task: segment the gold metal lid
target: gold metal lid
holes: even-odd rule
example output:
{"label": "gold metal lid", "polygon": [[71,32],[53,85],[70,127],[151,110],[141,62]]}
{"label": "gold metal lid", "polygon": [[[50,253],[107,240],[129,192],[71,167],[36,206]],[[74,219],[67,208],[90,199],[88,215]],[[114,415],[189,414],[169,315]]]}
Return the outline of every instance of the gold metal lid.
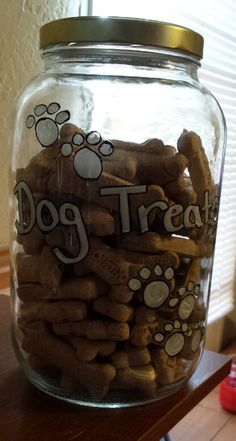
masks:
{"label": "gold metal lid", "polygon": [[41,27],[40,32],[40,48],[44,49],[50,45],[75,43],[88,44],[98,43],[103,44],[120,44],[153,46],[158,47],[172,49],[182,52],[186,52],[202,58],[204,41],[201,35],[189,29],[175,24],[156,21],[130,18],[110,17],[85,16],[81,17],[66,18],[50,22]]}

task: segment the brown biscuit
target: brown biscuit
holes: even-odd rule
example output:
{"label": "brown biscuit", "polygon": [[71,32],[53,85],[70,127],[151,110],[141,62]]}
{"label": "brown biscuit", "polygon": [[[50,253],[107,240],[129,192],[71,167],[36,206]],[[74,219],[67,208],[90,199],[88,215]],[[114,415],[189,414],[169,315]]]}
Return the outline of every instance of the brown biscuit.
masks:
{"label": "brown biscuit", "polygon": [[150,353],[147,347],[142,347],[138,348],[136,347],[128,346],[123,350],[119,350],[113,353],[110,358],[112,363],[116,368],[117,369],[121,369],[136,366],[141,366],[149,364],[151,362],[151,358]]}
{"label": "brown biscuit", "polygon": [[37,283],[41,284],[45,287],[52,288],[56,288],[60,285],[62,276],[63,266],[58,260],[49,247],[45,246],[42,251],[40,255],[33,255],[33,256],[22,254],[24,253],[18,253],[16,257],[16,266],[18,285],[32,283]]}
{"label": "brown biscuit", "polygon": [[[175,253],[170,251],[164,252],[160,254],[147,254],[144,252],[136,252],[124,249],[119,248],[116,252],[128,261],[134,263],[139,264],[143,266],[153,267],[154,265],[159,264],[162,268],[166,269],[167,267],[171,267],[175,269],[179,267],[180,260],[178,255]],[[118,246],[118,241],[117,244]]]}
{"label": "brown biscuit", "polygon": [[68,340],[76,350],[77,357],[82,361],[86,362],[94,360],[98,356],[106,357],[114,353],[116,349],[116,342],[109,340],[93,340],[82,337],[74,336],[72,335],[67,338]]}
{"label": "brown biscuit", "polygon": [[154,347],[151,350],[151,354],[152,362],[154,366],[158,372],[158,383],[161,385],[167,385],[179,380],[183,379],[187,376],[189,371],[189,367],[187,363],[181,358],[173,357],[169,357],[163,349],[158,349]]}
{"label": "brown biscuit", "polygon": [[173,181],[168,182],[163,188],[168,198],[174,199],[175,201],[175,197],[173,196],[178,196],[178,194],[182,192],[185,188],[185,183],[183,174],[182,176],[181,174],[178,178]]}
{"label": "brown biscuit", "polygon": [[56,248],[62,248],[75,257],[78,255],[80,248],[78,237],[78,234],[76,229],[75,226],[68,226],[60,225],[47,234],[46,239],[48,246],[53,249]]}
{"label": "brown biscuit", "polygon": [[62,335],[74,334],[78,336],[83,336],[89,339],[93,339],[98,340],[102,339],[116,341],[124,341],[129,339],[129,327],[127,323],[122,323],[114,322],[111,320],[85,320],[80,322],[73,322],[53,323],[53,329],[55,334]]}
{"label": "brown biscuit", "polygon": [[177,150],[173,147],[169,145],[164,145],[163,141],[159,139],[155,138],[154,138],[146,140],[142,143],[137,143],[125,141],[117,140],[113,140],[112,142],[115,148],[118,149],[124,150],[126,152],[139,153],[137,152],[152,154],[160,156],[171,156],[175,154]]}
{"label": "brown biscuit", "polygon": [[76,132],[83,133],[82,129],[75,125],[71,123],[66,123],[62,125],[60,131],[60,140],[61,138],[64,142],[65,139],[69,141],[73,139],[73,137]]}
{"label": "brown biscuit", "polygon": [[79,321],[85,319],[87,315],[87,306],[85,303],[78,300],[69,300],[53,301],[53,302],[45,300],[46,301],[31,302],[23,303],[20,308],[19,321],[24,323],[30,321],[42,320],[56,323],[58,322],[62,322],[66,320],[71,321]]}
{"label": "brown biscuit", "polygon": [[28,301],[43,300],[43,299],[54,300],[73,299],[90,300],[95,298],[99,295],[103,295],[107,292],[108,288],[106,284],[100,279],[94,275],[91,275],[83,277],[72,277],[64,280],[62,284],[57,288],[46,288],[39,284],[34,284],[32,283],[20,285],[17,290],[18,295],[20,299],[26,302]]}
{"label": "brown biscuit", "polygon": [[90,237],[90,248],[88,253],[84,261],[86,265],[91,271],[95,273],[107,283],[111,285],[118,285],[127,284],[130,278],[137,270],[139,266],[126,261],[125,259],[117,255],[116,250],[108,246],[100,239],[96,237]]}
{"label": "brown biscuit", "polygon": [[61,372],[60,369],[55,366],[48,361],[41,357],[33,354],[29,354],[27,360],[31,368],[39,374],[43,376],[49,376],[52,378],[57,378],[59,377]]}
{"label": "brown biscuit", "polygon": [[134,295],[134,292],[130,290],[128,286],[124,285],[115,285],[113,286],[112,286],[108,294],[109,298],[113,301],[123,304],[129,303],[132,299]]}
{"label": "brown biscuit", "polygon": [[158,313],[156,309],[152,309],[144,305],[140,305],[135,308],[135,323],[139,325],[145,325],[149,323],[154,322],[157,320],[158,320]]}
{"label": "brown biscuit", "polygon": [[114,219],[112,215],[108,209],[97,206],[95,204],[89,203],[84,201],[81,205],[81,213],[85,224],[88,231],[92,234],[99,236],[103,236],[110,235],[114,233]]}
{"label": "brown biscuit", "polygon": [[179,178],[183,173],[186,167],[188,162],[186,157],[180,153],[176,153],[175,155],[171,156],[156,156],[144,153],[139,153],[136,155],[138,166],[137,175],[141,183],[148,184],[154,184],[164,186],[170,182],[175,180]]}
{"label": "brown biscuit", "polygon": [[130,342],[135,346],[145,346],[149,344],[154,342],[153,337],[154,334],[160,329],[160,325],[159,322],[155,321],[156,322],[151,322],[144,325],[138,324],[134,325],[130,333]]}
{"label": "brown biscuit", "polygon": [[147,364],[147,365],[135,367],[129,367],[121,369],[117,369],[116,374],[115,380],[112,384],[112,387],[122,389],[138,389],[143,390],[146,392],[154,392],[156,389],[157,373],[151,364]]}
{"label": "brown biscuit", "polygon": [[202,243],[180,237],[173,237],[175,236],[168,237],[160,236],[158,233],[148,232],[142,235],[134,233],[130,233],[123,236],[118,237],[116,242],[117,246],[131,251],[136,251],[142,253],[157,253],[165,251],[169,251],[177,254],[181,256],[192,257],[203,257]]}
{"label": "brown biscuit", "polygon": [[127,181],[116,176],[114,176],[104,171],[96,181],[87,181],[79,177],[74,170],[73,161],[72,157],[65,158],[59,155],[56,161],[56,171],[50,178],[48,184],[52,198],[57,198],[62,194],[73,194],[73,198],[79,198],[113,211],[119,211],[119,199],[118,195],[112,196],[101,197],[98,190],[105,187],[110,187],[133,186],[132,182]]}
{"label": "brown biscuit", "polygon": [[137,169],[137,162],[135,158],[131,157],[127,153],[127,151],[117,150],[118,149],[114,150],[113,154],[105,159],[103,163],[103,170],[108,173],[112,175],[114,175],[126,180],[131,181],[136,177]]}
{"label": "brown biscuit", "polygon": [[121,322],[126,322],[131,320],[133,316],[133,308],[131,305],[127,305],[113,301],[107,297],[103,296],[98,298],[93,301],[92,306],[94,310],[95,311],[100,313],[107,317],[111,318],[116,321]]}
{"label": "brown biscuit", "polygon": [[[153,203],[157,201],[163,201],[167,202],[168,200],[162,187],[161,186],[152,184],[147,186],[147,189],[145,193],[130,195],[129,199],[130,203],[130,210],[131,218],[137,227],[139,227],[139,224],[138,209],[143,203],[145,200],[145,206],[149,206]],[[156,209],[154,209],[149,212],[148,216],[148,220],[149,226],[151,226],[155,219],[156,215]]]}
{"label": "brown biscuit", "polygon": [[85,262],[78,262],[74,264],[73,265],[73,271],[76,276],[81,277],[86,276],[90,274],[91,274],[91,272],[86,266],[84,263]]}
{"label": "brown biscuit", "polygon": [[210,168],[207,156],[206,156],[204,148],[203,148],[200,136],[195,133],[195,132],[184,130],[177,142],[177,146],[179,151],[188,159],[188,167],[193,187],[197,195],[197,202],[200,206],[204,205],[204,194],[206,190],[212,191],[213,187],[213,182]]}
{"label": "brown biscuit", "polygon": [[57,142],[56,144],[50,147],[50,149],[45,149],[41,150],[37,155],[33,156],[29,163],[27,167],[23,169],[18,169],[16,175],[16,182],[25,181],[30,188],[32,192],[46,193],[48,189],[48,181],[55,171],[56,158],[59,153],[59,146]]}
{"label": "brown biscuit", "polygon": [[39,228],[35,225],[31,231],[27,234],[21,234],[17,231],[17,242],[22,245],[25,253],[31,255],[40,254],[46,242],[45,238],[45,234],[43,234]]}
{"label": "brown biscuit", "polygon": [[51,363],[76,380],[86,388],[94,399],[100,400],[107,393],[110,384],[116,374],[115,368],[110,364],[104,364],[92,362],[86,363],[79,361],[74,350],[71,345],[56,337],[51,334],[44,323],[40,321],[30,324],[25,330],[23,343],[22,347],[26,352],[38,355]]}

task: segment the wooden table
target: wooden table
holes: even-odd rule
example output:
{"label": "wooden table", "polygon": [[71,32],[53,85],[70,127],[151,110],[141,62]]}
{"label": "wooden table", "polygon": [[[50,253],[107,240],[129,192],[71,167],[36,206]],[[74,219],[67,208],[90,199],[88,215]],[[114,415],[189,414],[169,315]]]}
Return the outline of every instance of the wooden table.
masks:
{"label": "wooden table", "polygon": [[17,363],[10,341],[10,316],[9,297],[0,294],[0,440],[5,441],[120,441],[156,441],[163,436],[201,400],[230,372],[230,357],[211,352],[205,351],[201,362],[196,372],[182,390],[161,402],[134,408],[110,410],[94,409],[70,405],[49,397],[40,392],[26,380]]}

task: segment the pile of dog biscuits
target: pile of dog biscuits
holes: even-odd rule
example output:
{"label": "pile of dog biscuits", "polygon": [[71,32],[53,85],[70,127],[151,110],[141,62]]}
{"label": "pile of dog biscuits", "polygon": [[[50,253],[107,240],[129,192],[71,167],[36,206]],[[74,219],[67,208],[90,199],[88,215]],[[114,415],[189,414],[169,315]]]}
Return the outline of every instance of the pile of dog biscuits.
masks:
{"label": "pile of dog biscuits", "polygon": [[206,193],[212,197],[208,203],[208,212],[212,207],[216,189],[200,137],[195,133],[184,130],[175,147],[166,145],[159,139],[150,139],[141,144],[114,140],[110,141],[111,151],[108,155],[101,155],[108,143],[98,151],[97,145],[91,144],[89,148],[95,150],[102,165],[98,178],[85,178],[89,164],[78,163],[75,157],[84,146],[70,140],[86,139],[86,133],[68,122],[62,126],[59,139],[54,145],[43,149],[31,159],[26,167],[17,170],[16,193],[20,210],[17,235],[18,249],[16,260],[17,292],[19,299],[18,323],[22,337],[21,344],[33,369],[39,372],[53,372],[63,388],[70,380],[75,391],[94,400],[106,399],[117,391],[132,391],[148,397],[155,397],[162,387],[188,378],[198,361],[203,341],[206,310],[203,293],[204,269],[201,262],[212,256],[215,234],[214,213],[206,219]]}

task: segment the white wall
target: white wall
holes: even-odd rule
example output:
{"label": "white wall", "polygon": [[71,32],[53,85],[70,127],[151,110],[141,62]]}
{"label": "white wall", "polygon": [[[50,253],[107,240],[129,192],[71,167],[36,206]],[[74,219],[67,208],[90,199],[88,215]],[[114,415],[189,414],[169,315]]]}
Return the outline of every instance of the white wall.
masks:
{"label": "white wall", "polygon": [[0,248],[8,244],[8,228],[9,223],[8,212],[8,171],[10,154],[12,131],[14,116],[14,110],[17,94],[40,69],[41,63],[38,47],[39,45],[39,29],[41,25],[51,20],[68,16],[77,16],[80,0],[0,0],[0,202]]}

